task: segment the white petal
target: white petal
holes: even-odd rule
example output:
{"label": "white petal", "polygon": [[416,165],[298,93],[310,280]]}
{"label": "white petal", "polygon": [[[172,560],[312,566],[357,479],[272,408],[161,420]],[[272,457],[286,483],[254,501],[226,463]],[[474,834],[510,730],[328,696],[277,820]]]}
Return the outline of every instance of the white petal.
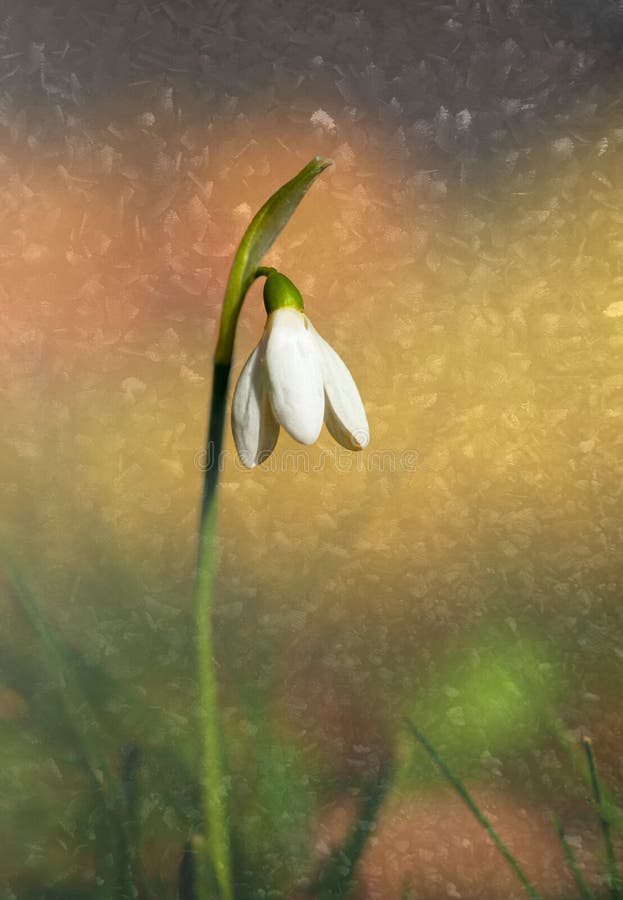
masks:
{"label": "white petal", "polygon": [[325,424],[335,440],[348,449],[356,450],[365,448],[370,441],[369,427],[364,407],[358,390],[350,372],[340,356],[318,333],[309,322],[310,328],[319,347],[322,361],[324,386],[326,398],[325,411]]}
{"label": "white petal", "polygon": [[264,336],[247,361],[240,375],[233,397],[231,418],[233,435],[239,457],[245,466],[251,468],[264,461],[274,449],[279,433],[279,426],[274,417],[269,403],[267,385],[264,375],[264,361],[266,338]]}
{"label": "white petal", "polygon": [[317,342],[308,328],[306,317],[295,309],[285,307],[270,314],[267,325],[266,370],[268,380],[270,401],[275,418],[295,439],[304,444],[313,444],[318,438],[324,418],[324,396],[321,363]]}

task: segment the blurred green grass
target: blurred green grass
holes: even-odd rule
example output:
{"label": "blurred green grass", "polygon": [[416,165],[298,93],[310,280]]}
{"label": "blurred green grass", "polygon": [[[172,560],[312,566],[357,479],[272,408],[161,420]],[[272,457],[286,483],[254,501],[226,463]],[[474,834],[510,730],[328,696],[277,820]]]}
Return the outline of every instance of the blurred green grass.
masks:
{"label": "blurred green grass", "polygon": [[[97,790],[108,781],[122,782],[123,756],[133,747],[141,756],[136,773],[137,827],[149,881],[170,897],[185,841],[200,831],[196,735],[193,729],[193,696],[187,697],[185,707],[163,714],[162,695],[153,697],[109,672],[104,665],[88,660],[44,620],[33,596],[21,604],[15,592],[28,590],[7,576],[3,588],[13,607],[12,637],[21,635],[22,645],[2,646],[2,678],[7,690],[3,709],[14,714],[2,718],[2,832],[10,835],[11,868],[2,877],[20,885],[20,897],[45,887],[45,898],[63,890],[67,896],[107,896],[114,883],[125,897],[119,871],[119,847],[110,813],[121,800]],[[542,639],[517,638],[516,627],[501,629],[490,623],[466,640],[469,649],[457,655],[450,651],[428,672],[415,697],[409,688],[400,700],[393,696],[394,711],[409,715],[430,735],[461,778],[493,780],[520,780],[522,801],[566,792],[566,803],[583,793],[559,764],[550,769],[548,782],[537,776],[543,747],[551,743],[552,713],[560,707],[566,690],[560,662],[555,662]],[[330,798],[345,792],[358,794],[392,748],[401,730],[401,717],[386,717],[383,739],[350,769],[335,770],[335,762],[285,720],[266,682],[239,681],[223,707],[231,776],[237,886],[241,897],[287,896],[297,884],[304,887],[313,877],[311,827]],[[418,763],[413,741],[399,739],[398,769],[392,781],[392,797],[425,797],[445,788],[438,776]],[[76,732],[75,715],[96,746],[109,774],[85,757],[81,731]],[[55,672],[45,651],[46,640],[57,649],[61,669]],[[274,661],[276,645],[268,643],[258,651],[258,672],[263,658]],[[372,713],[381,698],[368,696]],[[531,771],[532,782],[525,779],[527,764]],[[43,645],[35,636],[43,628]]]}

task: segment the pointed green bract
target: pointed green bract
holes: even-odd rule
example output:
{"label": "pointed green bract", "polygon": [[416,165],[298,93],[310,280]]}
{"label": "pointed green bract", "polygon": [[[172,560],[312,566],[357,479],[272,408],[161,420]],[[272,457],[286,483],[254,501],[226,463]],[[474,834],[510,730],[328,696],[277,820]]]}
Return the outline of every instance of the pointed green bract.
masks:
{"label": "pointed green bract", "polygon": [[275,192],[253,218],[240,244],[234,260],[226,288],[218,342],[215,354],[215,362],[228,365],[232,356],[236,324],[246,292],[256,276],[256,270],[264,257],[293,214],[313,182],[333,161],[317,156],[294,177]]}

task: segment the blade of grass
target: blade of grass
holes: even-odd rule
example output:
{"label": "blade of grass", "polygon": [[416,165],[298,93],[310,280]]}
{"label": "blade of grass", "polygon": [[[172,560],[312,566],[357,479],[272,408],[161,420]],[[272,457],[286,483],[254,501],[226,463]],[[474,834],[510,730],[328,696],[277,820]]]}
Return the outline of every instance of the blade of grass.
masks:
{"label": "blade of grass", "polygon": [[[557,740],[567,756],[573,768],[589,790],[593,790],[590,772],[585,765],[586,755],[583,746],[578,746],[577,742],[570,740],[561,725],[552,717],[548,724],[553,735]],[[609,809],[609,825],[623,837],[623,817],[617,811],[611,796],[600,783],[600,791],[603,804]]]}
{"label": "blade of grass", "polygon": [[[167,801],[176,814],[181,827],[196,829],[200,822],[198,773],[184,754],[179,740],[174,744],[162,741],[162,721],[160,711],[152,708],[124,682],[115,677],[99,663],[88,660],[55,630],[54,637],[68,665],[72,667],[82,692],[98,720],[105,721],[110,701],[117,700],[114,724],[120,734],[142,734],[149,745],[149,756],[145,760],[145,769],[151,778],[160,779],[165,772],[168,786]],[[12,646],[0,643],[0,680],[6,686],[13,689],[28,702],[28,724],[22,723],[21,727],[36,730],[38,735],[43,735],[48,748],[66,747],[67,733],[59,690],[53,698],[48,689],[43,695],[40,691],[42,679],[41,666],[37,658],[26,658]]]}
{"label": "blade of grass", "polygon": [[196,878],[195,869],[195,851],[190,840],[185,843],[178,870],[178,881],[177,900],[196,900],[196,889],[195,882]]}
{"label": "blade of grass", "polygon": [[[585,751],[579,747],[576,740],[570,740],[552,706],[546,703],[541,712],[542,718],[545,725],[565,753],[576,773],[588,787],[592,789],[592,784],[590,774],[586,769],[583,758]],[[608,792],[600,785],[602,800],[607,806],[609,810],[609,821],[611,828],[617,831],[619,835],[623,837],[623,817],[617,810]],[[535,689],[535,685],[531,676],[526,671],[513,673],[519,682],[523,682],[524,688],[531,690]]]}
{"label": "blade of grass", "polygon": [[58,689],[67,722],[75,738],[89,775],[98,786],[103,782],[112,785],[113,777],[98,747],[96,738],[93,737],[93,720],[88,717],[90,710],[72,676],[71,667],[64,656],[62,643],[56,640],[54,633],[39,609],[34,597],[8,559],[0,552],[0,565],[7,575],[11,590],[11,598],[29,623],[37,638],[49,671]]}
{"label": "blade of grass", "polygon": [[131,873],[137,870],[140,839],[140,823],[138,781],[138,773],[141,763],[141,755],[140,748],[135,743],[123,748],[121,763],[121,781],[125,804],[125,825],[120,843],[119,861],[119,882],[126,894],[134,898],[138,896]]}
{"label": "blade of grass", "polygon": [[608,859],[609,881],[610,894],[613,900],[621,900],[623,887],[612,840],[609,812],[604,801],[597,771],[596,763],[590,738],[584,736],[582,743],[586,755],[594,799],[598,811]]}
{"label": "blade of grass", "polygon": [[[125,800],[122,786],[112,772],[98,746],[97,733],[92,727],[96,723],[90,706],[81,689],[73,667],[64,652],[63,642],[59,640],[40,610],[34,596],[4,552],[0,550],[0,565],[8,578],[11,598],[31,626],[36,636],[50,675],[56,683],[68,730],[75,740],[79,758],[96,796],[101,798],[113,845],[119,847],[120,857],[130,860],[129,839],[124,821],[125,809]],[[139,863],[136,873],[128,870],[118,874],[120,894],[129,900],[136,895],[134,884],[138,876],[144,896],[149,897],[150,893],[143,870]]]}
{"label": "blade of grass", "polygon": [[541,900],[540,896],[506,845],[497,833],[485,815],[473,799],[460,779],[452,772],[436,750],[424,735],[412,722],[407,721],[407,726],[417,740],[477,820],[487,832],[502,855],[522,885],[527,894],[534,900]]}
{"label": "blade of grass", "polygon": [[363,855],[370,834],[374,826],[391,783],[392,769],[390,764],[382,769],[372,785],[359,811],[350,833],[342,847],[333,852],[314,883],[311,894],[319,900],[345,900],[349,897],[354,886],[354,877],[357,865]]}
{"label": "blade of grass", "polygon": [[125,798],[127,828],[130,835],[132,847],[137,847],[140,841],[140,817],[138,779],[139,772],[142,762],[142,756],[140,748],[137,744],[133,743],[125,747],[122,752],[121,771],[121,777]]}
{"label": "blade of grass", "polygon": [[595,895],[587,884],[581,872],[573,850],[566,837],[561,823],[558,818],[554,815],[553,820],[556,831],[561,843],[570,870],[583,900],[595,900]]}

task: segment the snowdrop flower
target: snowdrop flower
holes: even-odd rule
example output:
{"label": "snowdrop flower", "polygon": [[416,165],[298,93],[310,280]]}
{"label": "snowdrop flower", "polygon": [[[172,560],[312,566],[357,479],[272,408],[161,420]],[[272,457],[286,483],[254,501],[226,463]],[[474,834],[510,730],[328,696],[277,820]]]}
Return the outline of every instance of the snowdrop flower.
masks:
{"label": "snowdrop flower", "polygon": [[296,440],[309,446],[317,440],[324,421],[335,440],[351,451],[362,449],[369,443],[369,428],[363,404],[353,378],[339,355],[315,330],[303,310],[303,299],[294,284],[282,274],[271,270],[264,284],[264,302],[268,316],[262,338],[243,368],[234,393],[232,408],[232,428],[238,455],[245,466],[251,468],[264,461],[275,448],[281,425]]}

